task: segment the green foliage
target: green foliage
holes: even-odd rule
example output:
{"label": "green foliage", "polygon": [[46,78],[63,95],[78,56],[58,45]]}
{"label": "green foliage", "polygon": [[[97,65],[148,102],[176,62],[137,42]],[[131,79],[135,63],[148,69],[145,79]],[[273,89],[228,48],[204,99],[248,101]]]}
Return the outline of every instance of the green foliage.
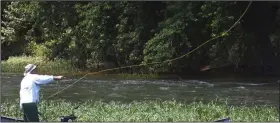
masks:
{"label": "green foliage", "polygon": [[23,73],[25,65],[30,64],[30,63],[38,65],[38,72],[46,74],[68,74],[72,72],[78,72],[77,68],[74,67],[71,63],[71,62],[61,59],[57,59],[53,61],[48,61],[46,60],[42,57],[37,57],[24,56],[20,57],[9,57],[9,59],[5,61],[1,61],[1,72],[12,73]]}
{"label": "green foliage", "polygon": [[30,33],[30,29],[32,26],[32,20],[33,22],[36,15],[37,14],[33,12],[38,9],[38,7],[35,2],[6,2],[7,7],[6,5],[3,10],[2,8],[1,10],[3,14],[3,16],[1,16],[2,21],[1,22],[2,27],[1,30],[1,52],[4,58],[5,57],[12,55],[18,55],[22,54],[25,47],[28,42],[28,35],[33,35]]}
{"label": "green foliage", "polygon": [[[206,104],[199,102],[190,103],[190,104],[173,101],[156,101],[134,102],[128,104],[124,104],[119,102],[113,102],[107,103],[99,101],[96,102],[88,101],[81,104],[73,103],[62,101],[42,101],[39,105],[39,111],[43,113],[43,116],[41,117],[41,121],[59,121],[60,116],[65,115],[71,114],[72,109],[76,106],[80,106],[76,111],[75,109],[75,114],[78,118],[78,122],[108,122],[112,121],[117,122],[163,122],[171,121],[176,122],[180,121],[189,122],[212,122],[219,119],[230,116],[231,119],[235,122],[275,122],[279,120],[277,109],[276,107],[264,106],[249,107],[239,106],[228,106],[214,102]],[[22,116],[19,108],[18,101],[16,102],[3,102],[1,105],[1,114],[9,116],[18,117]],[[228,109],[230,111],[228,115],[227,113]]]}
{"label": "green foliage", "polygon": [[52,53],[51,49],[48,49],[47,47],[49,43],[50,42],[47,42],[43,44],[37,44],[36,42],[32,41],[28,43],[25,49],[25,53],[34,56],[42,57],[47,59],[48,57],[49,55],[50,57],[51,51]]}
{"label": "green foliage", "polygon": [[[145,57],[144,58],[144,62],[147,63],[160,62],[165,61],[172,58],[174,50],[171,45],[172,39],[170,40],[168,40],[169,36],[171,39],[175,34],[174,30],[170,29],[164,29],[162,33],[163,34],[156,35],[158,36],[152,39],[147,42],[147,46],[144,52]],[[168,71],[168,67],[169,66],[164,65],[160,65],[153,69],[159,69],[159,71],[163,71],[164,72]],[[170,52],[165,52],[168,51]],[[166,66],[167,68],[165,68]]]}
{"label": "green foliage", "polygon": [[[58,58],[72,61],[77,67],[87,69],[91,71],[109,68],[137,64],[145,64],[155,62],[160,62],[181,56],[187,53],[209,39],[221,35],[222,37],[214,40],[186,57],[171,62],[161,63],[140,68],[133,71],[140,71],[149,70],[149,72],[187,72],[198,71],[201,66],[206,64],[210,64],[214,65],[227,63],[232,64],[237,68],[243,65],[259,64],[263,61],[274,58],[279,60],[279,41],[277,36],[279,29],[274,27],[269,33],[259,33],[256,28],[266,27],[265,24],[273,21],[276,26],[279,13],[279,4],[275,5],[276,9],[267,10],[263,13],[271,14],[274,17],[263,21],[257,21],[251,24],[251,16],[256,18],[258,9],[256,4],[252,4],[252,7],[230,32],[226,32],[237,20],[244,11],[248,3],[246,2],[224,2],[218,1],[196,2],[185,1],[171,2],[160,1],[150,2],[145,1],[137,2],[120,1],[118,2],[113,1],[73,2],[51,1],[21,1],[19,2],[4,2],[2,10],[3,16],[2,15],[1,42],[3,59],[8,59],[6,57],[26,54],[27,55],[45,57],[50,60]],[[270,35],[270,42],[266,45],[264,39]],[[262,5],[271,6],[274,4],[265,1]],[[267,54],[275,54],[270,58],[268,58]],[[273,50],[264,50],[273,46]],[[259,40],[260,34],[265,38]],[[258,15],[264,17],[266,14]],[[276,62],[272,65],[277,66]],[[265,51],[265,54],[259,51]]]}

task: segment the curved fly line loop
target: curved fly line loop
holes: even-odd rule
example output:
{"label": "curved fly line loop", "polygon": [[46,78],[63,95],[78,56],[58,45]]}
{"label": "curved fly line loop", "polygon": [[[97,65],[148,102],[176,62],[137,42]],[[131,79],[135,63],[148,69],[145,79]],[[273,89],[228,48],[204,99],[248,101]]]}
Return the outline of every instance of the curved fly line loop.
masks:
{"label": "curved fly line loop", "polygon": [[196,48],[185,54],[175,58],[166,60],[161,62],[155,62],[143,64],[135,65],[120,67],[119,67],[108,69],[103,70],[95,72],[88,73],[83,76],[71,84],[59,91],[58,91],[47,98],[48,99],[55,96],[56,95],[67,89],[77,83],[88,75],[91,75],[100,73],[110,71],[121,69],[128,68],[144,66],[149,65],[164,63],[171,62],[182,58],[186,56],[187,56],[197,50],[211,41],[218,38],[226,36],[226,34],[230,32],[240,21],[246,13],[250,6],[252,2],[251,0],[250,3],[249,3],[244,11],[237,21],[226,31],[215,37],[206,41],[200,45],[196,47]]}

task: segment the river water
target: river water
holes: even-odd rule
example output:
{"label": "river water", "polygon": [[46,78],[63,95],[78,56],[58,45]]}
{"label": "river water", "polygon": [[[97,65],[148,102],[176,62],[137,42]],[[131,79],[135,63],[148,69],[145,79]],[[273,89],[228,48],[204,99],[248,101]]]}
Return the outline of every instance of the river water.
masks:
{"label": "river water", "polygon": [[[279,106],[279,86],[278,79],[274,78],[268,78],[264,79],[256,78],[203,78],[179,79],[155,79],[145,80],[147,79],[124,80],[109,78],[102,78],[86,77],[69,88],[50,99],[53,100],[62,99],[74,102],[82,102],[88,100],[101,101],[120,101],[124,102],[150,100],[174,100],[188,102],[193,102],[194,100],[207,102],[212,101],[218,98],[220,102],[225,102],[226,99],[229,105],[270,105]],[[19,94],[20,82],[22,78],[22,75],[10,74],[1,74],[1,101],[10,100],[15,100],[19,98]],[[54,82],[53,83],[41,86],[41,96],[47,97],[68,86],[80,78],[68,77],[68,79]]]}

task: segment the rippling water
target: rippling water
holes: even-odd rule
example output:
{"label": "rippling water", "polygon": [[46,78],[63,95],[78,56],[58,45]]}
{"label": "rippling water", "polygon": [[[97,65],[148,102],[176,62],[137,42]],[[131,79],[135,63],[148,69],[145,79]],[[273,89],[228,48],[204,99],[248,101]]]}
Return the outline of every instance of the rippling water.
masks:
{"label": "rippling water", "polygon": [[[120,80],[107,78],[97,79],[90,77],[80,81],[68,89],[50,99],[63,99],[77,102],[81,102],[87,100],[119,101],[129,102],[130,101],[157,100],[175,100],[187,102],[192,102],[195,100],[202,100],[206,102],[219,98],[222,103],[227,100],[229,104],[240,105],[279,105],[279,84],[276,79],[270,79],[262,82],[262,81],[255,79],[235,79],[231,78],[215,79],[197,79],[175,80],[160,80],[156,79],[150,80]],[[19,87],[22,76],[20,75],[1,75],[1,100],[14,100],[19,98]],[[57,81],[47,85],[43,85],[41,88],[41,94],[43,97],[47,97],[64,88],[80,78],[71,78],[61,81]]]}

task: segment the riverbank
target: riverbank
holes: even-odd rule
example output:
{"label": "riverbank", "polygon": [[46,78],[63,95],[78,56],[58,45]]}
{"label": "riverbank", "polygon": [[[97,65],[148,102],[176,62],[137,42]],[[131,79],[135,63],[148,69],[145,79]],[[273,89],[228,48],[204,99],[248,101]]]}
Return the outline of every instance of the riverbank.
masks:
{"label": "riverbank", "polygon": [[20,56],[16,57],[11,57],[7,60],[5,61],[1,61],[1,73],[4,74],[22,74],[24,70],[24,66],[25,66],[30,63],[32,63],[38,65],[38,71],[43,74],[61,75],[70,76],[83,76],[88,73],[88,76],[101,77],[121,78],[122,79],[138,79],[136,78],[145,79],[151,79],[164,78],[162,79],[169,78],[175,78],[173,77],[177,75],[171,75],[165,76],[167,75],[149,74],[136,74],[118,73],[118,74],[102,72],[102,73],[97,71],[99,70],[96,70],[96,72],[91,72],[90,70],[86,71],[83,71],[74,66],[70,61],[62,60],[60,59],[52,61],[47,61],[45,60],[41,57]]}
{"label": "riverbank", "polygon": [[[174,79],[195,78],[202,77],[200,78],[207,77],[215,78],[224,77],[236,77],[234,78],[247,77],[251,78],[254,77],[263,78],[267,77],[271,78],[272,77],[280,77],[278,76],[248,76],[240,75],[232,73],[229,73],[221,71],[217,72],[218,71],[209,71],[196,73],[176,74],[170,73],[166,74],[144,73],[138,72],[140,73],[121,73],[113,71],[99,72],[101,71],[96,69],[94,70],[83,70],[79,69],[73,65],[70,61],[59,59],[57,59],[53,61],[49,61],[45,60],[41,57],[19,56],[15,57],[11,57],[7,60],[5,61],[1,61],[1,74],[23,74],[24,68],[27,64],[32,63],[38,65],[38,71],[43,74],[61,75],[68,76],[73,76],[80,77],[85,75],[88,74],[88,76],[99,77],[103,78],[105,77],[121,79]],[[94,71],[96,72],[91,72]]]}
{"label": "riverbank", "polygon": [[47,61],[45,60],[41,57],[20,56],[18,57],[9,57],[9,59],[5,61],[1,61],[1,72],[4,73],[18,73],[22,74],[26,65],[32,63],[37,65],[38,67],[39,65],[38,70],[40,73],[44,73],[63,74],[74,72],[79,72],[79,70],[72,65],[69,61],[59,59],[57,60],[51,61]]}
{"label": "riverbank", "polygon": [[[65,115],[69,115],[74,107],[79,106],[75,111],[75,115],[78,117],[78,121],[83,122],[108,122],[112,121],[119,122],[117,121],[124,122],[169,122],[183,121],[185,122],[208,121],[208,122],[216,120],[227,117],[229,117],[235,122],[275,122],[279,121],[279,113],[276,107],[264,106],[253,107],[237,106],[226,106],[226,103],[222,104],[214,102],[204,104],[201,102],[194,102],[189,104],[181,103],[174,101],[154,101],[136,102],[125,104],[117,102],[112,102],[108,103],[102,102],[92,102],[88,101],[81,104],[74,103],[63,101],[47,101],[43,100],[39,106],[39,111],[43,113],[42,121],[59,121],[60,116]],[[1,108],[1,114],[5,116],[17,117],[21,118],[22,116],[18,105],[18,101],[11,102],[3,102]]]}

